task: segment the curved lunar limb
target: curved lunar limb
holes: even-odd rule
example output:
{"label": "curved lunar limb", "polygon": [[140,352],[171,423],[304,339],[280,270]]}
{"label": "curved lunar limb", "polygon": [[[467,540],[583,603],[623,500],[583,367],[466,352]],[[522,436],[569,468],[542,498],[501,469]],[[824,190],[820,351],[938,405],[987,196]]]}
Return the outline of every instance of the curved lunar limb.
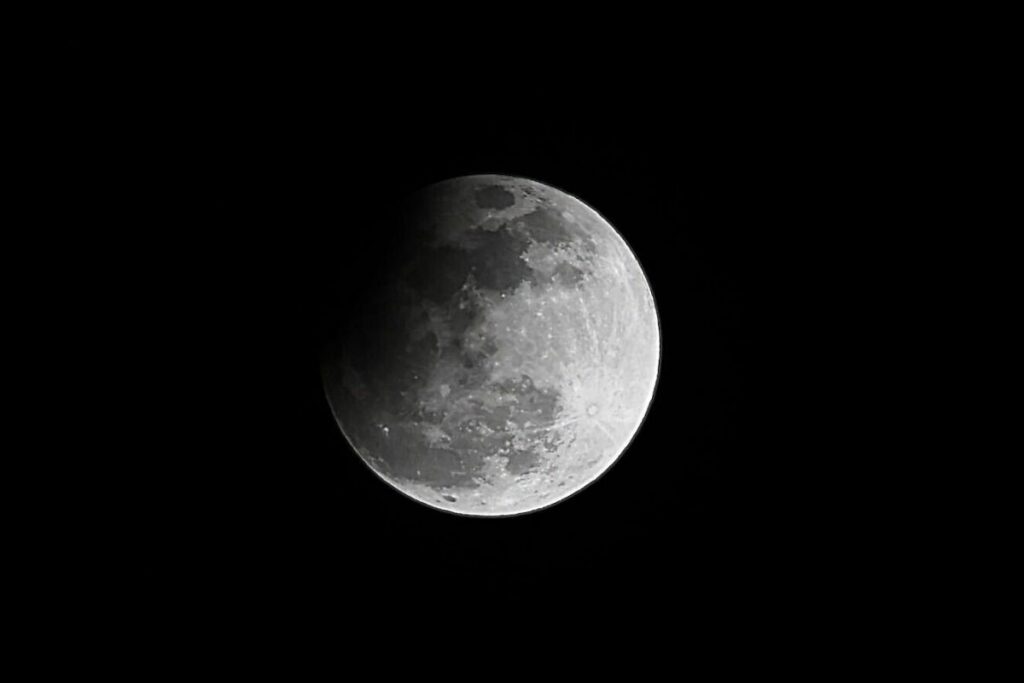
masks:
{"label": "curved lunar limb", "polygon": [[455,178],[425,188],[406,203],[394,227],[396,264],[356,317],[343,324],[322,365],[326,393],[343,434],[370,469],[399,491],[434,508],[467,515],[495,516],[525,513],[562,501],[601,476],[625,450],[642,423],[654,393],[660,359],[660,333],[652,292],[636,257],[613,227],[583,201],[532,180],[494,175]]}

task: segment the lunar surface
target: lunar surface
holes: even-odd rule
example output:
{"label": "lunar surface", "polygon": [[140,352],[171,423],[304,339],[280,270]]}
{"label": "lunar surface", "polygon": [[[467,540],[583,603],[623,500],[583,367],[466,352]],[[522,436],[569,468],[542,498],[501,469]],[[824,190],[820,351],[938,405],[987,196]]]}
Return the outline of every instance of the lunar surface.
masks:
{"label": "lunar surface", "polygon": [[322,361],[324,386],[336,420],[351,446],[374,472],[399,491],[429,506],[461,514],[485,516],[512,515],[539,509],[568,498],[603,474],[625,450],[642,423],[653,396],[659,367],[660,331],[651,289],[632,251],[608,222],[579,199],[532,180],[493,175],[454,178],[425,188],[405,203],[394,225],[392,264],[381,268],[381,284],[360,302],[360,312],[344,321]]}

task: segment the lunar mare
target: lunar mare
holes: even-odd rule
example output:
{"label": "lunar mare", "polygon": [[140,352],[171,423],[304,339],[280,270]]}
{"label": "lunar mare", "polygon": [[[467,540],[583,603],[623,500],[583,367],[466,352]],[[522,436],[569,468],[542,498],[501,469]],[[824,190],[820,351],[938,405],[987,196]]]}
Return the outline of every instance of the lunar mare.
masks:
{"label": "lunar mare", "polygon": [[579,199],[535,181],[496,175],[454,178],[425,188],[404,205],[396,223],[391,265],[356,317],[346,320],[322,362],[325,389],[338,425],[354,449],[372,470],[398,490],[430,506],[457,513],[487,516],[517,514],[545,507],[570,496],[603,474],[626,448],[641,425],[653,395],[659,367],[660,337],[656,310],[648,282],[633,253],[609,223]]}

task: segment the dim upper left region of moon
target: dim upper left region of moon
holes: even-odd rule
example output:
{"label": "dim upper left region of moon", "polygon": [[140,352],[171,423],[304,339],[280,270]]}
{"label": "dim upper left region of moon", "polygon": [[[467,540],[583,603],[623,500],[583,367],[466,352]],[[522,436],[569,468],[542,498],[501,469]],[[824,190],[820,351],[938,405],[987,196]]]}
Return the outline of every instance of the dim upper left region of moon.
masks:
{"label": "dim upper left region of moon", "polygon": [[340,322],[322,361],[323,384],[334,415],[346,439],[371,470],[399,491],[431,507],[468,515],[499,516],[534,511],[565,499],[602,475],[627,448],[643,421],[654,393],[660,362],[660,329],[650,286],[632,250],[605,219],[581,201],[557,189],[526,179],[492,175],[459,177],[429,186],[407,200],[390,227],[393,247],[380,286],[361,296],[359,311]]}

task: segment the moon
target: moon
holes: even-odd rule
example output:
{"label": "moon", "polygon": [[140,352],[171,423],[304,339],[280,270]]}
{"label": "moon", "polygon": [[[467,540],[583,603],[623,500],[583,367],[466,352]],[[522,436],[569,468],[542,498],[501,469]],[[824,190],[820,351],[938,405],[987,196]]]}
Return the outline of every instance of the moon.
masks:
{"label": "moon", "polygon": [[325,392],[341,432],[370,469],[398,491],[430,507],[464,515],[507,516],[539,510],[572,496],[606,472],[628,447],[642,423],[653,397],[660,364],[660,327],[651,288],[634,253],[608,221],[576,197],[533,180],[498,175],[474,175],[450,179],[426,187],[404,202],[390,226],[393,247],[377,271],[377,283],[357,302],[359,311],[340,322],[320,364]]}

